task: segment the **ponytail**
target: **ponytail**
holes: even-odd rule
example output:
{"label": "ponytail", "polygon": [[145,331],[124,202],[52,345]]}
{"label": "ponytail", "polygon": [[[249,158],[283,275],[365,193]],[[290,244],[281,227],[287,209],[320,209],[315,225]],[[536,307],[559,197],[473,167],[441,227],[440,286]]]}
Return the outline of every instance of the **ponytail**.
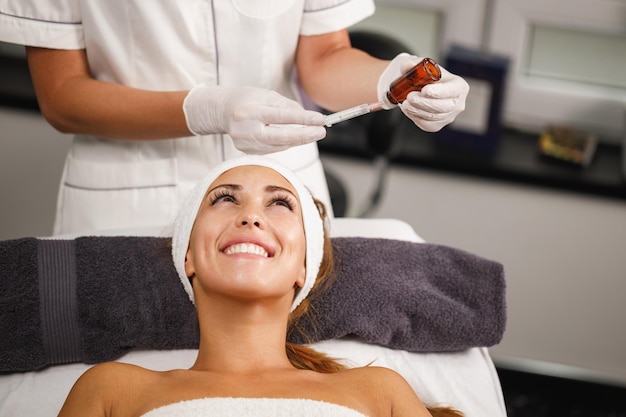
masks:
{"label": "ponytail", "polygon": [[309,370],[321,373],[335,373],[347,369],[347,367],[336,360],[327,356],[327,355],[305,346],[287,342],[286,346],[287,356],[294,367],[298,369]]}
{"label": "ponytail", "polygon": [[432,417],[463,417],[464,415],[460,412],[459,411],[449,407],[427,407],[428,410]]}

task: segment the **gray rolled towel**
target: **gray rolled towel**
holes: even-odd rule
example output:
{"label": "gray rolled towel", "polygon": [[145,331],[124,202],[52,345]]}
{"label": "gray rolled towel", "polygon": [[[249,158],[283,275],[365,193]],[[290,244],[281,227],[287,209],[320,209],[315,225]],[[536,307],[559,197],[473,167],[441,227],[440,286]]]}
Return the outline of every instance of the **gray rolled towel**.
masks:
{"label": "gray rolled towel", "polygon": [[[194,307],[181,285],[171,260],[169,239],[154,237],[91,237],[68,240],[43,240],[28,238],[0,242],[0,372],[30,371],[56,364],[76,362],[96,363],[116,359],[132,348],[168,349],[196,348],[198,344],[198,325]],[[289,341],[301,343],[353,336],[366,342],[416,352],[444,352],[497,344],[503,336],[506,320],[504,269],[501,264],[460,250],[444,246],[387,239],[348,237],[331,239],[336,258],[333,285],[312,303],[315,320],[305,317],[298,322],[298,330],[289,335]]]}
{"label": "gray rolled towel", "polygon": [[[506,314],[504,269],[501,264],[458,249],[445,246],[387,239],[363,238],[333,238],[333,245],[336,261],[336,280],[330,290],[321,296],[313,305],[317,313],[314,322],[305,318],[299,325],[313,334],[313,340],[323,340],[348,336],[355,336],[365,341],[393,348],[419,352],[457,351],[478,346],[491,346],[499,343],[505,330]],[[294,340],[301,342],[306,340],[294,335]]]}

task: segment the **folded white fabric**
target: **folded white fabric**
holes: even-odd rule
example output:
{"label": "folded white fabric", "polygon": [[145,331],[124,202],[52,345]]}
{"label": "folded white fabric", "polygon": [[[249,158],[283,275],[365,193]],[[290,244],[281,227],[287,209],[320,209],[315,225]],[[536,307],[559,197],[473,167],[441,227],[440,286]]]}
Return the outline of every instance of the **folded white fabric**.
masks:
{"label": "folded white fabric", "polygon": [[321,401],[306,399],[266,398],[201,398],[203,399],[188,400],[167,405],[154,409],[143,415],[143,417],[197,417],[209,415],[216,417],[289,417],[297,416],[302,417],[317,417],[321,416],[332,417],[366,417],[358,411],[341,405]]}

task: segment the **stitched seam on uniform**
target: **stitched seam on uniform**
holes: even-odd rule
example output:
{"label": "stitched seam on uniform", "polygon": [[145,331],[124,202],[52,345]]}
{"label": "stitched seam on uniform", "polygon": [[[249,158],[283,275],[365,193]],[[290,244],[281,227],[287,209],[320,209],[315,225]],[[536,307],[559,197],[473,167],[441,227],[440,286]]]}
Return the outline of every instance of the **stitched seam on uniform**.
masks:
{"label": "stitched seam on uniform", "polygon": [[41,22],[60,24],[73,25],[79,25],[82,23],[81,21],[71,22],[55,21],[40,19],[33,18],[10,14],[5,12],[0,12],[0,15],[3,15],[21,19],[26,20]]}
{"label": "stitched seam on uniform", "polygon": [[216,85],[220,85],[219,59],[218,43],[217,36],[217,25],[215,12],[214,1],[212,0],[210,2],[211,8],[211,12],[213,23],[213,29],[214,33],[213,40],[214,38],[215,59],[216,81]]}
{"label": "stitched seam on uniform", "polygon": [[[211,9],[211,14],[213,22],[213,35],[215,55],[215,63],[216,83],[219,87],[220,83],[219,58],[218,42],[217,37],[217,24],[215,10],[214,1],[212,0],[210,1]],[[226,158],[225,151],[225,139],[223,134],[219,134],[219,138],[221,146],[221,159],[223,162]]]}
{"label": "stitched seam on uniform", "polygon": [[87,190],[92,191],[96,190],[101,191],[114,191],[135,190],[140,189],[159,188],[176,187],[175,183],[159,185],[152,185],[129,187],[90,187],[80,186],[64,182],[64,186],[75,189],[82,190]]}
{"label": "stitched seam on uniform", "polygon": [[317,12],[334,8],[350,2],[353,0],[346,0],[342,2],[340,2],[331,6],[323,7],[316,9],[308,9],[304,10],[304,14],[305,13]]}

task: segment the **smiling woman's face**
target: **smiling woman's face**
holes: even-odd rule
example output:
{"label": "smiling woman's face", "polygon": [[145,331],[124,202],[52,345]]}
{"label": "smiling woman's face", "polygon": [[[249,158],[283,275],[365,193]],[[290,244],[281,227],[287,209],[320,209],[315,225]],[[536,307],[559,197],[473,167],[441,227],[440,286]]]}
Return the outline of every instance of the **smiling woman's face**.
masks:
{"label": "smiling woman's face", "polygon": [[241,166],[227,171],[218,177],[210,186],[198,213],[191,235],[185,266],[187,276],[194,276],[193,284],[196,300],[207,297],[216,302],[220,300],[236,300],[240,302],[249,302],[257,300],[283,300],[287,306],[292,303],[295,285],[302,286],[305,275],[305,256],[306,246],[300,201],[294,188],[285,178],[270,168],[258,166]]}

